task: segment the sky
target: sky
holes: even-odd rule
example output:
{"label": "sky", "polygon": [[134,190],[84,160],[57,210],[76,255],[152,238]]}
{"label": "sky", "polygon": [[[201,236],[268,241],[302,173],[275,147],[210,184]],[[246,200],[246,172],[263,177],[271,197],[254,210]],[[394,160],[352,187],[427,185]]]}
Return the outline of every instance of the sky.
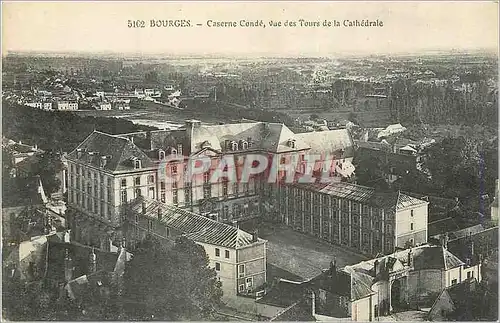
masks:
{"label": "sky", "polygon": [[[498,3],[490,1],[456,2],[265,2],[189,2],[2,2],[2,54],[12,51],[65,52],[103,52],[181,55],[185,54],[288,55],[320,55],[370,53],[414,53],[430,50],[451,50],[498,49]],[[299,19],[321,22],[337,20],[342,26],[345,20],[378,20],[384,22],[382,27],[297,27],[284,26],[286,20],[298,23]],[[220,21],[249,21],[262,20],[266,27],[246,28],[242,27],[228,28],[207,27],[207,20]],[[150,28],[150,20],[166,20],[186,19],[191,21],[192,27]],[[144,20],[146,28],[131,28],[127,26],[128,20]],[[282,27],[272,27],[268,24],[272,21],[281,21]]]}

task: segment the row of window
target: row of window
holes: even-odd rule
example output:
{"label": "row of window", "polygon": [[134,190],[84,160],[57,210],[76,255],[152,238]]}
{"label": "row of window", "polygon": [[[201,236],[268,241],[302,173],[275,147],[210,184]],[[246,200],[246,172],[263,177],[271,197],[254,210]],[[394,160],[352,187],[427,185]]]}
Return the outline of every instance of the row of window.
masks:
{"label": "row of window", "polygon": [[[153,175],[149,175],[147,178],[147,184],[154,184],[155,182],[155,176]],[[141,178],[142,177],[138,176],[134,178],[134,185],[138,186],[141,185]],[[127,187],[128,183],[127,182],[127,178],[123,178],[121,181],[121,187]]]}
{"label": "row of window", "polygon": [[[230,257],[230,252],[229,250],[225,250],[225,253],[224,254],[226,259],[229,259]],[[216,257],[220,257],[220,250],[219,248],[215,248],[215,255]]]}

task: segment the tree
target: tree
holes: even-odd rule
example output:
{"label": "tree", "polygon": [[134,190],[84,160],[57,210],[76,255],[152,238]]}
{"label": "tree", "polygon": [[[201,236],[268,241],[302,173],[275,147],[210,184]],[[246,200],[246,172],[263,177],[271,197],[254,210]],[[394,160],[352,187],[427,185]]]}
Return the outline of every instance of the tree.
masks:
{"label": "tree", "polygon": [[129,307],[129,318],[142,320],[154,318],[160,320],[191,320],[210,319],[218,305],[220,305],[222,295],[221,284],[217,281],[215,269],[208,267],[208,257],[203,248],[184,237],[177,239],[174,246],[168,249],[157,243],[149,241],[134,253],[134,257],[127,265],[124,276],[125,288],[124,297],[134,305]]}
{"label": "tree", "polygon": [[386,181],[386,174],[388,174],[389,168],[387,163],[383,160],[377,156],[372,156],[368,154],[359,154],[352,163],[356,166],[356,180],[358,184],[372,187],[384,190],[388,188],[388,185]]}
{"label": "tree", "polygon": [[39,175],[46,194],[49,195],[55,192],[59,189],[61,182],[57,176],[62,170],[63,165],[60,158],[59,154],[52,152],[46,152],[38,156],[38,162],[34,166],[29,175],[34,176]]}

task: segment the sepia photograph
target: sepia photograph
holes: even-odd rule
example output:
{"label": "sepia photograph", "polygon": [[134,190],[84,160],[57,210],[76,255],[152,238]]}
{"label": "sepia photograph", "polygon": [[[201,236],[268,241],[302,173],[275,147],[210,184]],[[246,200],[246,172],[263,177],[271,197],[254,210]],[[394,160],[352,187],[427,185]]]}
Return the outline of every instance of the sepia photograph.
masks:
{"label": "sepia photograph", "polygon": [[498,241],[499,201],[498,149],[499,1],[2,1],[1,73],[2,190],[2,321],[384,321],[498,321]]}

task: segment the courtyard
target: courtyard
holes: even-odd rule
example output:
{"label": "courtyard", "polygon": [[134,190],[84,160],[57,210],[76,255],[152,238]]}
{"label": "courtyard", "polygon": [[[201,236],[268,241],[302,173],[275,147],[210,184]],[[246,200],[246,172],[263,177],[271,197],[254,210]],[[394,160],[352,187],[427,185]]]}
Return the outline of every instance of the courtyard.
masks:
{"label": "courtyard", "polygon": [[268,240],[267,249],[268,277],[268,282],[275,277],[299,281],[305,281],[315,277],[321,273],[323,269],[328,269],[332,260],[336,258],[338,268],[354,264],[367,259],[363,256],[339,246],[333,245],[314,237],[303,234],[285,226],[279,225],[263,224],[258,231],[261,238]]}

